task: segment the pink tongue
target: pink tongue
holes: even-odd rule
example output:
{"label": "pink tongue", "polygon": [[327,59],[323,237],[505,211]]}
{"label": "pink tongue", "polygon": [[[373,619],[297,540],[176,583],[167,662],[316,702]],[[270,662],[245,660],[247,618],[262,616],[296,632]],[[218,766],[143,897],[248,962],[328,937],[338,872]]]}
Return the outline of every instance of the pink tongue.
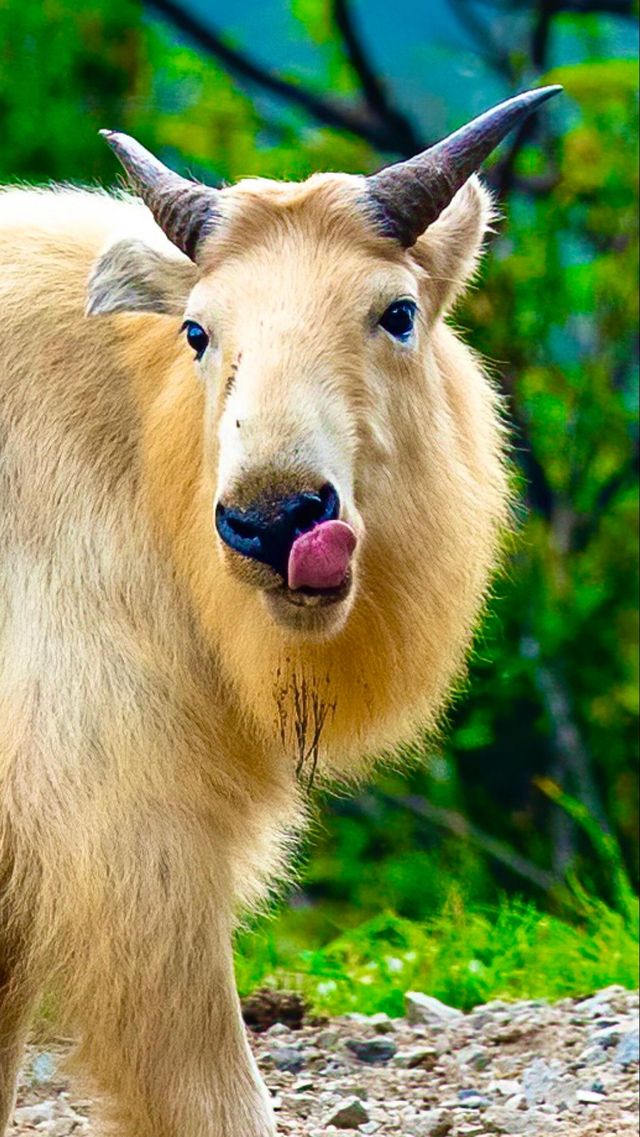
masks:
{"label": "pink tongue", "polygon": [[293,590],[305,587],[319,589],[338,587],[345,580],[351,556],[356,544],[356,535],[349,525],[341,521],[333,520],[321,523],[296,539],[291,549],[288,564],[288,587]]}

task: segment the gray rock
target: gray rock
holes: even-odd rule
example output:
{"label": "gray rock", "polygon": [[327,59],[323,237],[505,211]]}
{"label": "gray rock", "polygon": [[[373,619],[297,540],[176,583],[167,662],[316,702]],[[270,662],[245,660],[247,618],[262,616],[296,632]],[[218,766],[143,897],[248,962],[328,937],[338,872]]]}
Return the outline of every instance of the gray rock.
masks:
{"label": "gray rock", "polygon": [[441,1026],[463,1019],[462,1011],[445,1004],[433,997],[420,992],[410,992],[405,993],[405,1011],[407,1020],[412,1024],[424,1024],[434,1026]]}
{"label": "gray rock", "polygon": [[459,1053],[459,1058],[461,1063],[470,1067],[475,1071],[480,1072],[488,1068],[492,1060],[492,1055],[486,1048],[475,1045],[470,1045],[463,1048]]}
{"label": "gray rock", "polygon": [[475,1089],[461,1089],[458,1093],[459,1104],[468,1109],[487,1109],[491,1104],[491,1100]]}
{"label": "gray rock", "polygon": [[496,1092],[503,1097],[508,1098],[513,1097],[521,1092],[521,1083],[515,1079],[498,1079],[488,1084],[488,1088],[490,1092]]}
{"label": "gray rock", "polygon": [[621,1038],[614,1057],[615,1064],[619,1066],[626,1067],[639,1062],[640,1058],[640,1029],[637,1024],[634,1029],[625,1033]]}
{"label": "gray rock", "polygon": [[606,1050],[618,1045],[621,1040],[622,1035],[620,1026],[617,1023],[616,1025],[598,1029],[591,1037],[594,1044],[599,1045],[602,1049]]}
{"label": "gray rock", "polygon": [[284,1046],[272,1048],[269,1053],[276,1067],[280,1070],[298,1074],[304,1065],[304,1058],[298,1049],[293,1047]]}
{"label": "gray rock", "polygon": [[543,1059],[537,1058],[524,1069],[521,1080],[523,1089],[529,1107],[549,1101],[556,1086],[560,1075],[560,1067],[558,1063],[549,1064]]}
{"label": "gray rock", "polygon": [[35,1126],[54,1120],[57,1106],[57,1101],[50,1099],[31,1106],[25,1106],[15,1109],[14,1118],[17,1123],[22,1124],[26,1123]]}
{"label": "gray rock", "polygon": [[47,1051],[43,1051],[34,1057],[29,1070],[28,1080],[31,1085],[36,1086],[51,1081],[55,1073],[55,1059],[53,1054]]}
{"label": "gray rock", "polygon": [[606,1100],[605,1095],[603,1094],[594,1092],[590,1090],[577,1090],[576,1099],[579,1103],[597,1105]]}
{"label": "gray rock", "polygon": [[413,1127],[413,1131],[416,1137],[445,1137],[453,1131],[453,1116],[447,1111],[443,1109],[434,1109],[426,1111],[419,1119],[419,1120]]}
{"label": "gray rock", "polygon": [[346,1047],[362,1062],[370,1064],[386,1064],[397,1053],[397,1045],[389,1039],[380,1037],[369,1039],[347,1039],[345,1043]]}
{"label": "gray rock", "polygon": [[324,1120],[325,1127],[332,1125],[339,1129],[354,1129],[370,1120],[368,1111],[359,1098],[354,1096],[349,1098],[341,1099],[327,1114]]}
{"label": "gray rock", "polygon": [[285,1024],[280,1022],[276,1022],[265,1032],[267,1037],[271,1038],[290,1035],[292,1030]]}
{"label": "gray rock", "polygon": [[486,1128],[485,1132],[489,1134],[506,1135],[522,1135],[526,1130],[527,1121],[523,1118],[522,1113],[508,1105],[502,1106],[495,1106],[483,1113],[483,1121]]}
{"label": "gray rock", "polygon": [[422,1068],[428,1070],[432,1070],[438,1062],[439,1056],[438,1052],[431,1047],[425,1046],[419,1046],[411,1049],[397,1053],[390,1063],[395,1068],[407,1069]]}

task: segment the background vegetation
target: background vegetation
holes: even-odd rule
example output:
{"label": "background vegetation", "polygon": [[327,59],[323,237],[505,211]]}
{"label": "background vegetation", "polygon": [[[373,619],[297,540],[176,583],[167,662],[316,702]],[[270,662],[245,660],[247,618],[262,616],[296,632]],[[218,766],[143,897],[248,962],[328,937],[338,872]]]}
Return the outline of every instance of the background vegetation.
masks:
{"label": "background vegetation", "polygon": [[381,0],[275,0],[246,4],[233,21],[224,2],[122,0],[4,0],[0,5],[1,180],[115,181],[115,162],[95,133],[104,126],[128,129],[174,167],[214,181],[255,173],[291,178],[319,168],[367,172],[386,161],[415,152],[501,97],[540,81],[564,83],[567,94],[509,140],[487,172],[505,216],[485,263],[482,281],[458,313],[458,322],[493,364],[508,399],[522,499],[520,536],[477,643],[467,687],[457,698],[441,741],[420,741],[408,772],[387,771],[354,797],[324,795],[310,848],[301,860],[301,884],[276,918],[239,944],[238,970],[243,990],[269,977],[301,984],[327,1009],[400,1009],[402,990],[417,986],[465,1006],[494,994],[564,994],[615,981],[635,983],[637,845],[637,293],[637,92],[635,7],[631,0],[438,0],[430,5],[402,2],[389,13]]}

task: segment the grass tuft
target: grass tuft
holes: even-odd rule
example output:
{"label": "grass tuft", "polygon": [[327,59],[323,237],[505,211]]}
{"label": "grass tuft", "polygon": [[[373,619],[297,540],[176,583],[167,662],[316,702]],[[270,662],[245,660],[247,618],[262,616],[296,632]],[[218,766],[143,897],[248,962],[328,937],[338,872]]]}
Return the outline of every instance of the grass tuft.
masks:
{"label": "grass tuft", "polygon": [[638,935],[636,914],[632,919],[587,896],[577,884],[574,889],[576,918],[571,922],[539,911],[532,903],[505,897],[497,907],[468,906],[454,890],[438,915],[419,924],[387,912],[313,950],[299,946],[298,929],[308,924],[309,913],[285,912],[249,935],[243,932],[238,938],[236,964],[239,989],[243,996],[262,984],[301,991],[316,1012],[333,1015],[356,1011],[369,1014],[383,1011],[394,1017],[403,1013],[404,992],[417,989],[464,1010],[495,998],[510,1000],[582,996],[615,982],[632,989],[637,986]]}

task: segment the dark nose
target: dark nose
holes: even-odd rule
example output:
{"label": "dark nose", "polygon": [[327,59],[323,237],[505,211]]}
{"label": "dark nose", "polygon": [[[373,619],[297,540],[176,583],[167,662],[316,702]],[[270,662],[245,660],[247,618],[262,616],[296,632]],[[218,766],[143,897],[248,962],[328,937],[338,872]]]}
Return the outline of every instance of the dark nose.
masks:
{"label": "dark nose", "polygon": [[297,537],[322,522],[337,519],[339,515],[340,504],[337,492],[331,484],[326,483],[319,492],[302,492],[274,500],[267,497],[244,509],[237,509],[217,503],[215,521],[218,534],[228,547],[242,555],[270,566],[286,578],[288,560],[292,545]]}

